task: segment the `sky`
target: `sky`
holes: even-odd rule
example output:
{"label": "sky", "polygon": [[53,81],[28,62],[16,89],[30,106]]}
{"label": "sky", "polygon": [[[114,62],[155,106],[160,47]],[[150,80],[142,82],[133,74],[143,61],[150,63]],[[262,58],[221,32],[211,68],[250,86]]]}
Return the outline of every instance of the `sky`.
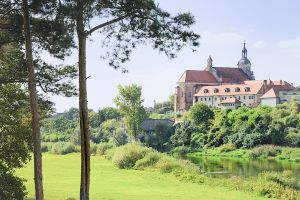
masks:
{"label": "sky", "polygon": [[[191,12],[195,17],[196,23],[191,29],[201,35],[200,45],[196,52],[192,52],[190,48],[186,48],[181,51],[176,59],[170,59],[154,50],[149,46],[141,46],[133,53],[129,62],[124,65],[130,72],[123,75],[120,70],[116,70],[108,66],[107,61],[100,59],[101,55],[104,55],[106,50],[102,48],[98,33],[93,35],[87,45],[87,75],[90,76],[87,83],[88,91],[88,107],[94,110],[108,106],[115,106],[112,99],[118,94],[117,85],[141,84],[145,107],[152,106],[154,101],[159,102],[166,100],[174,92],[177,81],[186,69],[202,70],[206,65],[207,59],[211,54],[213,61],[213,66],[230,67],[236,67],[238,61],[241,57],[244,39],[248,50],[248,57],[252,64],[252,69],[257,80],[269,79],[276,80],[285,80],[296,85],[300,85],[300,28],[299,24],[300,14],[299,10],[300,0],[225,0],[156,0],[160,7],[174,14],[184,12]],[[62,112],[72,107],[78,107],[78,97],[69,98],[54,96],[48,97],[55,102],[56,112]],[[73,64],[77,62],[77,51],[73,50],[73,55],[65,60],[65,64]],[[44,56],[50,62],[56,62],[50,56]]]}

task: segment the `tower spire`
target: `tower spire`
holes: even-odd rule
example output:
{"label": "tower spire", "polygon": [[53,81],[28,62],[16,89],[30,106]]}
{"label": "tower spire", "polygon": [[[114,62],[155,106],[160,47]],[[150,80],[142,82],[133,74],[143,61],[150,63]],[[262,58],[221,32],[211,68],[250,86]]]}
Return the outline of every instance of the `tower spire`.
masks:
{"label": "tower spire", "polygon": [[210,55],[207,61],[207,67],[210,68],[212,67],[212,63],[213,61],[211,57],[211,55]]}
{"label": "tower spire", "polygon": [[244,39],[244,46],[242,52],[242,58],[247,58],[247,51],[246,46],[246,42]]}

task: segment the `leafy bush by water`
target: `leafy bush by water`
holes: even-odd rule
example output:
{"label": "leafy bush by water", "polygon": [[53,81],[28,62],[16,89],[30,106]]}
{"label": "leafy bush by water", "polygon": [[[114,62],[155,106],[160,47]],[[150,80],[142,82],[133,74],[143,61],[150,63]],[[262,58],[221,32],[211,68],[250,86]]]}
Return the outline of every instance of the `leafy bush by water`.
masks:
{"label": "leafy bush by water", "polygon": [[226,152],[228,152],[236,150],[236,146],[235,145],[231,143],[226,143],[228,144],[224,144],[219,147],[219,149],[221,153]]}
{"label": "leafy bush by water", "polygon": [[260,157],[274,157],[279,154],[281,153],[281,149],[278,147],[271,145],[262,145],[264,146],[260,146],[253,149],[249,152],[249,157],[254,159]]}
{"label": "leafy bush by water", "polygon": [[187,154],[192,152],[192,148],[190,147],[182,146],[181,146],[174,148],[172,151],[172,155],[177,158],[182,158],[186,156]]}
{"label": "leafy bush by water", "polygon": [[135,165],[136,161],[137,161],[145,157],[147,153],[148,153],[151,151],[150,149],[139,145],[134,143],[130,144],[128,144],[124,146],[118,147],[114,153],[113,158],[112,156],[112,161],[117,167],[122,169],[127,168],[131,168]]}
{"label": "leafy bush by water", "polygon": [[144,158],[141,159],[136,161],[134,168],[139,169],[143,169],[145,168],[154,166],[163,156],[163,155],[157,152],[151,152],[147,154],[146,154]]}

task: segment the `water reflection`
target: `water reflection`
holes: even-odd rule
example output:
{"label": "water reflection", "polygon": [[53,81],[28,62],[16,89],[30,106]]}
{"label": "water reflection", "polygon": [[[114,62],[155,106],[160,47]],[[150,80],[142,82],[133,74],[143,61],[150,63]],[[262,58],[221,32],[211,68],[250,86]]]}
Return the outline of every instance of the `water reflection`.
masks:
{"label": "water reflection", "polygon": [[232,158],[205,157],[188,157],[191,161],[200,166],[201,170],[205,172],[210,176],[226,176],[224,177],[235,175],[244,178],[252,176],[256,176],[260,173],[266,171],[278,171],[280,172],[286,170],[291,170],[298,179],[300,179],[300,163],[290,162],[285,161],[265,160],[238,159]]}

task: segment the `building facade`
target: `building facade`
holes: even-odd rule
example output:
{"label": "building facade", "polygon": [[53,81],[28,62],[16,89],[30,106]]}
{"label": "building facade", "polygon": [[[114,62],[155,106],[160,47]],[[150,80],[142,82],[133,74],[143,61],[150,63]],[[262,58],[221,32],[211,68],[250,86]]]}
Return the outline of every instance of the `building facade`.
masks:
{"label": "building facade", "polygon": [[238,62],[237,67],[214,67],[212,59],[210,55],[207,61],[207,66],[202,70],[186,70],[182,75],[177,82],[177,85],[175,89],[174,102],[174,112],[189,110],[190,106],[192,106],[194,101],[194,96],[202,87],[207,86],[217,86],[227,84],[241,84],[245,81],[250,80],[255,80],[254,74],[251,70],[251,63],[247,56],[247,50],[244,42],[244,47],[242,51],[242,58]]}
{"label": "building facade", "polygon": [[175,90],[174,111],[177,112],[187,111],[194,103],[203,103],[212,107],[235,109],[241,106],[255,107],[260,104],[273,106],[284,102],[289,101],[293,98],[300,99],[300,91],[296,92],[293,86],[287,82],[282,80],[277,81],[267,80],[256,80],[253,72],[251,69],[251,63],[248,57],[245,42],[242,51],[242,57],[238,62],[237,67],[214,67],[212,59],[210,55],[207,61],[207,65],[204,70],[186,70],[178,81]]}

